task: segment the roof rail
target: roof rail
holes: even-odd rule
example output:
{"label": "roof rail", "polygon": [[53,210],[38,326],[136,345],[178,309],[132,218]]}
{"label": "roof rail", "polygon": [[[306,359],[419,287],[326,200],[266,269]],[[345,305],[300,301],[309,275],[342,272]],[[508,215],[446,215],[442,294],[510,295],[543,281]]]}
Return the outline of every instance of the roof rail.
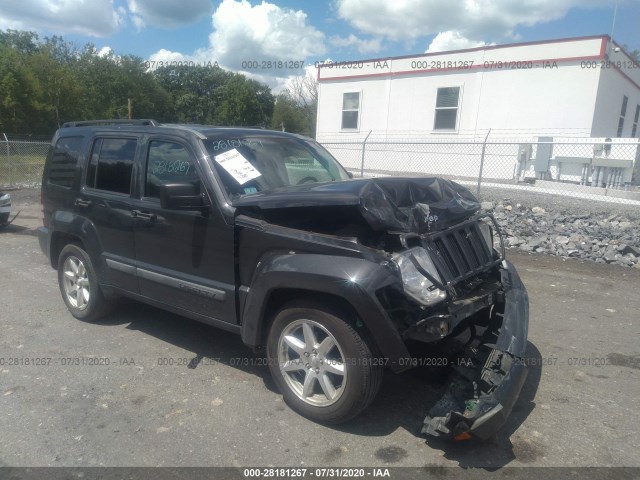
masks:
{"label": "roof rail", "polygon": [[159,126],[163,127],[180,129],[181,130],[187,131],[195,135],[202,140],[206,140],[208,138],[203,133],[193,128],[196,125],[180,124],[160,124]]}
{"label": "roof rail", "polygon": [[158,126],[161,124],[155,120],[149,119],[107,119],[103,120],[95,120],[79,121],[65,122],[61,128],[80,127],[84,126],[103,125],[131,125],[154,126]]}

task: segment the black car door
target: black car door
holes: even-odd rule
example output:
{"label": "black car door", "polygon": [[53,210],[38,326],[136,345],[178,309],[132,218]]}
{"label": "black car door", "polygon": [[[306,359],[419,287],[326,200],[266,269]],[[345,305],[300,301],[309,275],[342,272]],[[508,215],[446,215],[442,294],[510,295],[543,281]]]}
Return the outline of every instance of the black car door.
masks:
{"label": "black car door", "polygon": [[138,281],[135,271],[135,254],[133,224],[131,213],[132,205],[131,191],[135,157],[138,144],[138,136],[111,136],[107,135],[95,137],[92,141],[91,149],[80,194],[74,201],[74,209],[76,213],[90,220],[97,234],[94,240],[97,245],[91,245],[90,251],[98,251],[107,265],[106,275],[102,275],[101,281],[134,293],[138,293]]}
{"label": "black car door", "polygon": [[[139,175],[140,192],[133,208],[137,273],[139,278],[141,294],[156,301],[214,319],[235,323],[234,236],[233,226],[227,224],[220,211],[211,201],[212,196],[203,181],[192,148],[183,140],[158,137],[149,137],[145,144]],[[200,211],[170,210],[161,208],[159,187],[167,183],[190,183],[205,197],[205,201],[209,206]]]}

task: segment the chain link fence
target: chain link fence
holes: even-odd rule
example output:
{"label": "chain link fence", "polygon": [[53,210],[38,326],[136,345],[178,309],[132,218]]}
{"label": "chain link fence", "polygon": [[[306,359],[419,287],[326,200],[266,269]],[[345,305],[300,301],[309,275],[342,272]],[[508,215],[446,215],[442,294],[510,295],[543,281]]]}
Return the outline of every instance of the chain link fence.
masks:
{"label": "chain link fence", "polygon": [[467,141],[453,141],[446,139],[415,141],[382,140],[369,135],[365,138],[349,141],[337,141],[334,137],[319,141],[348,169],[358,176],[409,176],[432,175],[442,176],[466,185],[480,196],[482,189],[494,187],[530,191],[543,194],[557,194],[577,198],[601,200],[640,206],[640,144],[638,139],[570,138],[561,139],[546,137],[500,140],[490,139]]}
{"label": "chain link fence", "polygon": [[0,187],[27,187],[38,186],[41,182],[43,168],[50,143],[50,137],[42,136],[16,136],[5,134],[0,134]]}
{"label": "chain link fence", "polygon": [[[492,139],[453,141],[446,139],[425,140],[385,139],[379,134],[345,141],[333,137],[320,141],[345,167],[357,175],[372,176],[407,176],[436,175],[446,177],[466,185],[479,195],[484,188],[495,187],[530,191],[543,194],[558,194],[570,197],[617,202],[640,206],[640,143],[637,139],[563,138],[540,137],[502,140]],[[50,143],[50,137],[34,136],[13,136],[0,133],[0,187],[27,187],[40,185],[45,160]]]}

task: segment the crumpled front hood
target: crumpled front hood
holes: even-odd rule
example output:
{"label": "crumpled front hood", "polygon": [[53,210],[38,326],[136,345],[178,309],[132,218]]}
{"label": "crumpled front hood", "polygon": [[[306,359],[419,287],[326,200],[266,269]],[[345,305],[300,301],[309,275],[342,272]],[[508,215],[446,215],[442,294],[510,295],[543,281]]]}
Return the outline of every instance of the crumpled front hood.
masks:
{"label": "crumpled front hood", "polygon": [[369,179],[356,179],[339,182],[320,183],[280,188],[243,197],[231,202],[235,208],[252,207],[264,210],[303,207],[357,206],[360,213],[373,230],[425,233],[444,229],[471,216],[480,209],[480,204],[473,194],[466,188],[452,181],[437,177],[384,177]]}

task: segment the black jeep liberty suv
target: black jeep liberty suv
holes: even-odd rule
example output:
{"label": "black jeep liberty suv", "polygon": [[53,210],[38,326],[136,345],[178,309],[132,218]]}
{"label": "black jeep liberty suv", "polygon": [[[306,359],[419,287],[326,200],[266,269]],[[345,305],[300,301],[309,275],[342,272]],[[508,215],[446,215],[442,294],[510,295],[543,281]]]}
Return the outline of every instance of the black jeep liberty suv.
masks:
{"label": "black jeep liberty suv", "polygon": [[73,316],[90,322],[105,314],[113,297],[124,295],[240,335],[246,346],[265,350],[273,377],[290,408],[317,422],[342,423],[364,410],[373,400],[381,384],[384,369],[397,372],[423,364],[424,352],[445,352],[456,360],[445,395],[429,411],[422,428],[425,434],[460,439],[489,437],[506,421],[527,375],[524,359],[528,327],[528,295],[513,266],[505,258],[500,229],[491,215],[480,213],[479,201],[465,188],[444,178],[353,178],[320,144],[301,136],[268,130],[161,124],[152,120],[68,122],[55,133],[45,166],[42,185],[43,226],[39,230],[40,246],[57,272],[62,298]]}

